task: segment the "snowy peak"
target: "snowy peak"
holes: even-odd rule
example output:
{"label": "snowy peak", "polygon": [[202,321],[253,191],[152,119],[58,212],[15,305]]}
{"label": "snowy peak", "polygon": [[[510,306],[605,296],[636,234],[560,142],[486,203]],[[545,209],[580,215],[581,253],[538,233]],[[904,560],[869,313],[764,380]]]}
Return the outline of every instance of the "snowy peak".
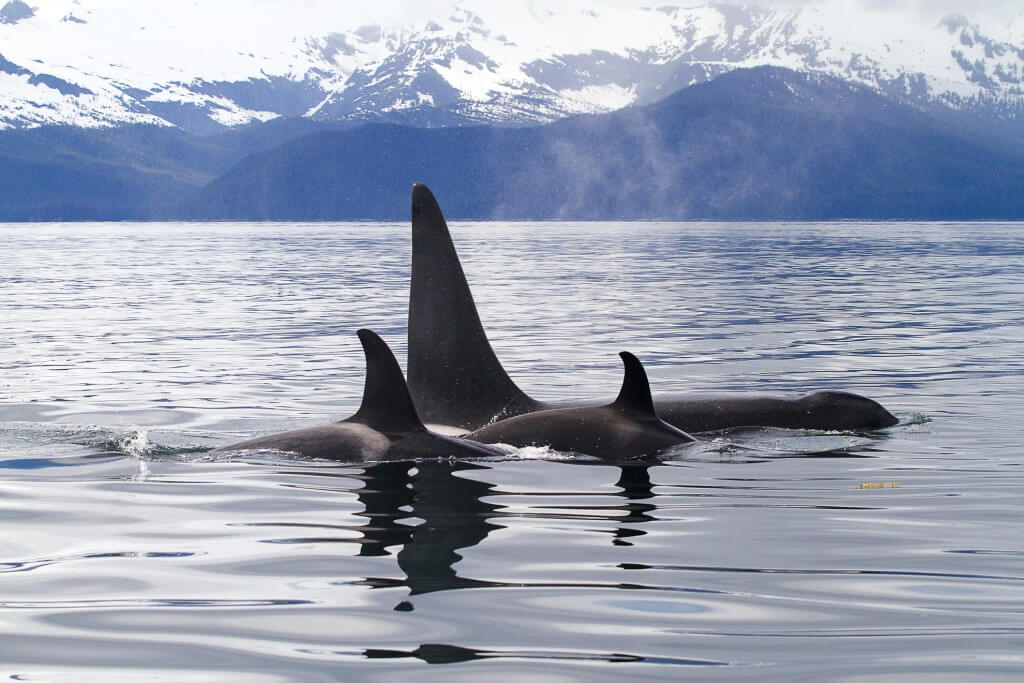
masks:
{"label": "snowy peak", "polygon": [[963,72],[968,82],[987,92],[1006,90],[1016,95],[1024,95],[1024,47],[1007,42],[993,39],[983,34],[979,26],[970,24],[966,18],[961,15],[948,17],[943,24],[960,43],[951,50],[951,55]]}
{"label": "snowy peak", "polygon": [[206,3],[139,3],[126,0],[51,0],[35,9],[21,0],[9,0],[0,10],[0,128],[60,124],[94,127],[141,123],[178,126],[196,133],[289,115],[343,121],[381,119],[428,125],[484,122],[511,125],[549,121],[579,113],[598,113],[655,101],[681,88],[708,80],[733,69],[767,65],[839,77],[919,107],[945,106],[1019,118],[1024,100],[1024,13],[1004,23],[953,16],[936,21],[915,13],[858,6],[841,0],[821,0],[798,9],[712,4],[694,7],[618,8],[574,0],[496,3],[479,0],[454,1],[443,13],[431,13],[425,3],[406,3],[401,14],[393,14],[394,3],[337,3],[326,0],[222,0]]}

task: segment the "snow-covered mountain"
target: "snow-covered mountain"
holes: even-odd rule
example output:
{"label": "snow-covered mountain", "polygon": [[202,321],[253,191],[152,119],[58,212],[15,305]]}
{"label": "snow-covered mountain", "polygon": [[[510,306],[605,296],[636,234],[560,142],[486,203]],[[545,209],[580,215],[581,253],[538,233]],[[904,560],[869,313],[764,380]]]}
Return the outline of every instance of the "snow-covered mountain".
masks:
{"label": "snow-covered mountain", "polygon": [[735,68],[768,65],[827,74],[858,83],[919,107],[947,106],[1024,120],[1024,11],[1010,22],[979,22],[959,15],[931,21],[918,14],[864,9],[843,0],[826,0],[797,9],[713,4],[694,7],[622,8],[575,0],[457,1],[442,10],[395,14],[395,2],[343,3],[326,0],[218,0],[211,2],[108,0],[10,0],[0,7],[0,129],[58,124],[100,128],[135,123],[174,125],[195,133],[290,115],[329,120],[387,119],[425,125],[485,122],[511,125],[549,121],[577,113],[603,112],[652,101]]}

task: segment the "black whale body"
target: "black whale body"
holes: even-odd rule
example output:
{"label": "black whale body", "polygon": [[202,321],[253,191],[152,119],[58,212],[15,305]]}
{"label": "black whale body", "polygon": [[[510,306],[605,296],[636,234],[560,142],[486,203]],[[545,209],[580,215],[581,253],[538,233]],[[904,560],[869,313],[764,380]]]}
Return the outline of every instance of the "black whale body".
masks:
{"label": "black whale body", "polygon": [[426,428],[418,416],[400,368],[390,349],[382,339],[371,331],[363,329],[358,334],[366,359],[366,372],[363,398],[359,410],[352,416],[342,421],[260,437],[223,447],[217,451],[270,450],[294,452],[303,456],[352,462],[398,460],[421,458],[475,458],[501,455],[502,451],[477,443],[434,433]]}
{"label": "black whale body", "polygon": [[655,411],[645,370],[639,360],[629,352],[621,352],[624,368],[623,382],[617,399],[608,405],[544,410],[519,415],[490,424],[467,434],[466,438],[485,443],[501,443],[519,447],[530,446],[548,446],[558,451],[581,453],[606,459],[626,460],[654,455],[693,441],[693,437],[659,418]]}
{"label": "black whale body", "polygon": [[[602,405],[602,401],[539,401],[525,394],[506,373],[488,341],[440,207],[426,185],[415,184],[412,193],[412,267],[408,327],[408,385],[420,415],[426,423],[451,426],[470,431],[497,420],[543,410]],[[701,432],[752,426],[845,431],[886,428],[899,421],[879,403],[860,395],[839,391],[821,391],[795,396],[761,393],[697,393],[654,395],[654,406],[660,418],[686,432]]]}

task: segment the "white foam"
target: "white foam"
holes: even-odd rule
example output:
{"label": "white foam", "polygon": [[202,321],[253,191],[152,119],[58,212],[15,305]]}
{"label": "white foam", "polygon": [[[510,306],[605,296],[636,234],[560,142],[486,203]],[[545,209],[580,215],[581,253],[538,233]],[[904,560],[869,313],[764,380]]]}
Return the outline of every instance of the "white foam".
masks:
{"label": "white foam", "polygon": [[126,434],[117,439],[117,448],[122,452],[136,459],[140,459],[149,454],[153,451],[154,446],[148,437],[148,431],[140,427],[136,427]]}

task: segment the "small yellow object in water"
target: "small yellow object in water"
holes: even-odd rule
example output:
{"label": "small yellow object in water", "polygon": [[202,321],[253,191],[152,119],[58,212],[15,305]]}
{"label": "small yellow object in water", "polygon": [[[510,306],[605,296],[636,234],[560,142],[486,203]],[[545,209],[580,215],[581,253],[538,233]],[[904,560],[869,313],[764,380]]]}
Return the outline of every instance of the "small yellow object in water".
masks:
{"label": "small yellow object in water", "polygon": [[896,481],[891,481],[889,482],[885,482],[863,483],[859,485],[859,489],[870,489],[893,488],[900,488],[901,486],[900,482]]}

